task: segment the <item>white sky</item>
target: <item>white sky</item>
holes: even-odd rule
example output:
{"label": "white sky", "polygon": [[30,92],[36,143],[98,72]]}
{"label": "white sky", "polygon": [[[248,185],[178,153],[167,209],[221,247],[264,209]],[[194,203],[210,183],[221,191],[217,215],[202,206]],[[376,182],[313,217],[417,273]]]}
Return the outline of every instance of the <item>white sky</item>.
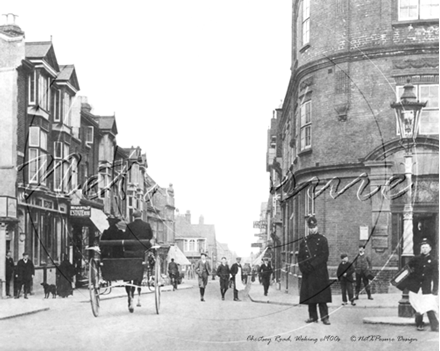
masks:
{"label": "white sky", "polygon": [[225,242],[240,255],[248,256],[251,250],[250,243],[256,241],[252,222],[259,219],[261,202],[267,201],[269,190],[269,177],[265,167],[267,131],[273,111],[284,97],[290,76],[291,0],[205,0],[81,1],[34,1],[6,0],[0,5],[1,13],[18,13],[17,23],[25,33],[27,41],[48,41],[52,37],[58,64],[75,64],[81,90],[79,95],[87,96],[95,114],[115,114],[119,133],[116,139],[121,147],[140,146],[147,156],[149,166],[148,173],[163,187],[173,184],[176,198],[176,206],[181,213],[191,210],[193,223],[197,223],[200,215],[204,215],[206,224],[215,224],[218,241]]}

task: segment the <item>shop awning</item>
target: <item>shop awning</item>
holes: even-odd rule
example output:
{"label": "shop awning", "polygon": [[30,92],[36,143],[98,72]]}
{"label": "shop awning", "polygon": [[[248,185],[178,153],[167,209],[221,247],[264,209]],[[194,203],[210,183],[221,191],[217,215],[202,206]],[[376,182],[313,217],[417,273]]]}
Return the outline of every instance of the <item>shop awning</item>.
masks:
{"label": "shop awning", "polygon": [[264,255],[266,252],[268,248],[266,247],[260,254],[252,263],[252,266],[259,265],[261,265],[261,263],[263,259]]}
{"label": "shop awning", "polygon": [[100,232],[101,233],[110,226],[107,220],[107,216],[103,211],[99,209],[91,208],[91,213],[90,218],[96,227]]}
{"label": "shop awning", "polygon": [[173,246],[171,246],[168,252],[167,261],[171,261],[172,258],[174,258],[175,263],[182,265],[190,265],[191,263],[180,249],[175,245]]}

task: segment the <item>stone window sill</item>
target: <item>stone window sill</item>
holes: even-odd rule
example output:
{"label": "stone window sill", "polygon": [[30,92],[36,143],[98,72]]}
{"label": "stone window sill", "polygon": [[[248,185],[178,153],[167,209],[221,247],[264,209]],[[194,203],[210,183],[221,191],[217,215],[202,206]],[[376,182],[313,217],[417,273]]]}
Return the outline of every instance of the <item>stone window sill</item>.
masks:
{"label": "stone window sill", "polygon": [[303,46],[299,51],[301,53],[305,52],[309,47],[310,49],[310,44],[307,44]]}
{"label": "stone window sill", "polygon": [[438,25],[439,21],[438,19],[414,19],[414,20],[394,21],[392,23],[392,27],[407,27],[410,25],[422,26],[425,25]]}
{"label": "stone window sill", "polygon": [[309,154],[313,153],[312,152],[312,148],[311,147],[306,149],[305,149],[298,153],[298,156],[303,156]]}

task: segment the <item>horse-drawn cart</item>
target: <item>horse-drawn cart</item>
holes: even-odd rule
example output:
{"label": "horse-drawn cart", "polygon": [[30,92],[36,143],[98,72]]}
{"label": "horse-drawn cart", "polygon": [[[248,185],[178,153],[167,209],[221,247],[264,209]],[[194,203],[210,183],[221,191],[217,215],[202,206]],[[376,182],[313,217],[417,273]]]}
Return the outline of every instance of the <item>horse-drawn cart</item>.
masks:
{"label": "horse-drawn cart", "polygon": [[[89,250],[93,250],[94,254],[89,261],[89,289],[92,311],[94,316],[98,318],[100,303],[100,296],[109,294],[113,288],[120,287],[132,287],[132,289],[126,289],[128,298],[129,311],[133,312],[134,289],[138,287],[139,299],[140,297],[140,289],[145,286],[155,293],[155,305],[156,313],[159,314],[160,304],[161,285],[160,259],[159,254],[160,246],[154,246],[144,251],[143,257],[127,257],[101,258],[100,251],[98,247],[90,247]],[[137,245],[143,246],[144,248],[149,247],[149,240],[102,240],[99,247],[111,246],[116,246],[123,247]],[[140,300],[138,300],[138,306],[140,306]]]}

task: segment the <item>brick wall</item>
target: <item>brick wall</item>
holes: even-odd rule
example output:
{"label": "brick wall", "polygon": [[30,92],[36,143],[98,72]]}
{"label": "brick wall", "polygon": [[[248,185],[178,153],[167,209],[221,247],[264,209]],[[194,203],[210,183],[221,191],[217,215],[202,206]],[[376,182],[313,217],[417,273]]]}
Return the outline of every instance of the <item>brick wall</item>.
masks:
{"label": "brick wall", "polygon": [[[438,20],[412,21],[410,28],[408,21],[398,21],[398,1],[372,0],[338,0],[332,1],[310,0],[310,47],[305,50],[300,39],[301,33],[296,34],[297,39],[293,43],[293,58],[298,60],[298,65],[301,66],[307,63],[338,52],[362,50],[368,48],[390,46],[400,46],[404,44],[410,44],[438,42]],[[297,28],[297,17],[293,16],[293,29]],[[302,48],[304,52],[299,52]],[[295,4],[300,2],[296,0]]]}

